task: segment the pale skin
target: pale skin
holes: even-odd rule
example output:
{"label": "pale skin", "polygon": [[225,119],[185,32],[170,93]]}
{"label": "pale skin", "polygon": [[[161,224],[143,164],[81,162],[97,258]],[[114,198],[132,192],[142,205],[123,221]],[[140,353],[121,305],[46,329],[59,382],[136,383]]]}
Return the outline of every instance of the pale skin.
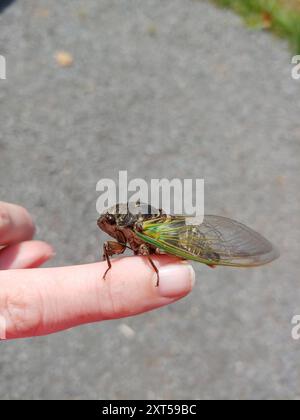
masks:
{"label": "pale skin", "polygon": [[106,262],[85,265],[53,268],[37,268],[54,256],[53,248],[45,242],[33,240],[35,229],[31,216],[23,207],[0,201],[0,339],[12,339],[47,335],[83,324],[131,316],[155,309],[177,301],[188,294],[194,285],[194,273],[192,267],[186,263],[170,256],[157,256],[153,258],[160,274],[160,287],[156,287],[157,276],[146,257],[125,257],[113,259],[111,269],[104,281],[103,276],[107,268]]}

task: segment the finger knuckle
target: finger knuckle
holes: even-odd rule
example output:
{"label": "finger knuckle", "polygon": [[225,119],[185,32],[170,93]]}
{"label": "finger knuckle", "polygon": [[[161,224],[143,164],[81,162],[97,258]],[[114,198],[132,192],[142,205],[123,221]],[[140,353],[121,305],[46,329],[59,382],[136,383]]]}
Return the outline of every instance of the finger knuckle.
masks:
{"label": "finger knuckle", "polygon": [[104,319],[108,319],[120,317],[124,314],[128,313],[129,309],[127,303],[126,305],[128,299],[124,299],[124,293],[125,285],[122,284],[122,282],[114,282],[109,279],[104,281],[105,282],[104,287],[104,297],[103,294],[103,288],[101,294],[102,310],[102,314]]}
{"label": "finger knuckle", "polygon": [[15,290],[8,293],[1,312],[6,320],[7,332],[8,336],[15,337],[23,337],[35,335],[42,321],[41,307],[38,303],[37,296],[32,292],[30,293],[24,286],[18,286]]}

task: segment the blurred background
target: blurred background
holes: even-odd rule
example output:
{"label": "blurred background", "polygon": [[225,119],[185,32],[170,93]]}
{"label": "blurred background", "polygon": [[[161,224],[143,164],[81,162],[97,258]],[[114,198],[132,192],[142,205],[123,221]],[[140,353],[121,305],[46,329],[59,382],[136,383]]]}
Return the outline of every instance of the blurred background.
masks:
{"label": "blurred background", "polygon": [[222,268],[214,270],[195,264],[197,283],[191,295],[175,305],[134,318],[86,326],[48,337],[0,343],[0,398],[71,399],[155,398],[162,399],[242,399],[300,398],[300,343],[291,339],[291,317],[300,313],[299,268],[299,221],[300,159],[299,82],[291,78],[291,60],[293,53],[287,41],[274,37],[266,31],[255,31],[246,26],[239,16],[208,1],[156,0],[78,0],[54,2],[46,0],[0,2],[0,52],[7,60],[7,80],[0,80],[0,200],[19,203],[31,210],[38,227],[37,236],[55,246],[57,255],[50,265],[67,265],[98,261],[104,237],[96,226],[96,183],[101,178],[117,179],[119,170],[127,169],[131,178],[205,178],[205,212],[232,217],[258,230],[280,246],[282,258],[269,266],[251,270]]}

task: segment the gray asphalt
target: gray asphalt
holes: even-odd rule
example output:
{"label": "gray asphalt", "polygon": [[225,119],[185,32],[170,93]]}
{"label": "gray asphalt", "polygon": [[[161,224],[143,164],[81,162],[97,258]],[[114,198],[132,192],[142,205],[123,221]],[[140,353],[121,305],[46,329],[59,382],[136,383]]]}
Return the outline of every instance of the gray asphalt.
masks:
{"label": "gray asphalt", "polygon": [[[0,53],[7,58],[7,81],[0,80],[0,191],[2,200],[20,203],[31,211],[38,226],[38,238],[46,240],[56,248],[57,255],[51,265],[65,265],[97,261],[103,237],[95,225],[96,182],[103,177],[117,178],[119,169],[128,169],[130,177],[157,178],[206,178],[206,211],[235,218],[257,229],[280,246],[282,257],[272,265],[254,270],[210,269],[196,264],[197,284],[191,296],[173,306],[135,318],[86,326],[47,337],[0,344],[0,398],[85,398],[169,398],[238,399],[300,398],[300,343],[291,339],[291,318],[300,313],[299,266],[299,221],[300,157],[299,82],[291,79],[291,53],[286,44],[266,33],[251,31],[231,12],[218,9],[205,1],[76,0],[59,2],[27,0],[14,2],[0,13]],[[69,68],[59,68],[53,57],[58,50],[66,50],[74,56],[74,65]],[[132,328],[136,334],[127,335],[123,324]]]}

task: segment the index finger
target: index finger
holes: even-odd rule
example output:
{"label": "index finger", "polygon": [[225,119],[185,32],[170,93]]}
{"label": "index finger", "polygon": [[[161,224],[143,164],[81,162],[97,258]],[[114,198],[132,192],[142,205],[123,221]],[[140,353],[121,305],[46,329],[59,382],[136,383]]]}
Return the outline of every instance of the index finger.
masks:
{"label": "index finger", "polygon": [[194,282],[194,273],[192,267],[187,264],[168,256],[154,257],[156,266],[159,270],[160,278],[159,286],[157,288],[157,276],[146,257],[131,257],[114,260],[110,271],[105,281],[102,277],[108,267],[106,262],[72,267],[35,269],[27,270],[12,270],[0,272],[0,283],[1,287],[0,302],[0,340],[2,319],[2,339],[18,338],[43,335],[56,332],[82,324],[136,315],[174,302],[188,294],[192,289]]}
{"label": "index finger", "polygon": [[17,205],[3,202],[0,201],[0,246],[4,246],[32,239],[35,232],[35,228],[31,217],[26,209]]}

